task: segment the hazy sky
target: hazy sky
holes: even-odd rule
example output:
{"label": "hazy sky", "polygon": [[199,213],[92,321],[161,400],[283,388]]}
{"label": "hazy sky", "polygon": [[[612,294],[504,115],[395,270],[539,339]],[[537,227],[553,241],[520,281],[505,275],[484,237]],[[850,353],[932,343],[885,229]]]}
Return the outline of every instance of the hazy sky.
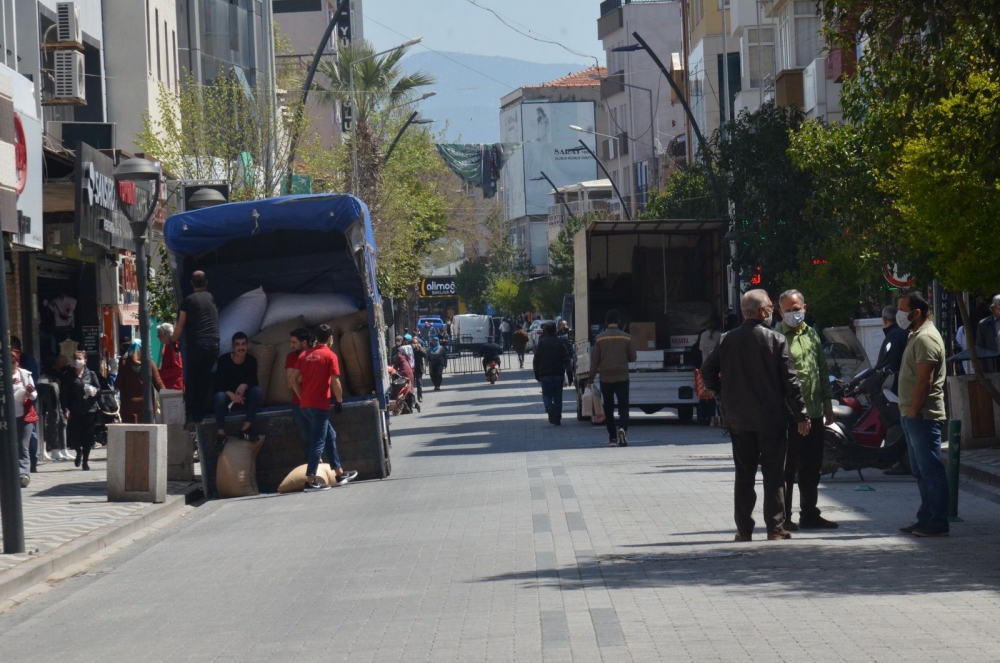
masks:
{"label": "hazy sky", "polygon": [[[423,44],[434,50],[509,57],[541,63],[560,63],[577,62],[582,65],[593,64],[593,55],[603,64],[604,54],[597,36],[597,22],[600,0],[473,0],[476,4],[493,9],[518,29],[535,37],[559,42],[584,55],[576,55],[554,44],[540,43],[505,26],[496,16],[466,0],[363,0],[365,37],[379,49],[389,48],[410,38],[423,37]],[[421,46],[415,46],[413,52],[421,51]]]}

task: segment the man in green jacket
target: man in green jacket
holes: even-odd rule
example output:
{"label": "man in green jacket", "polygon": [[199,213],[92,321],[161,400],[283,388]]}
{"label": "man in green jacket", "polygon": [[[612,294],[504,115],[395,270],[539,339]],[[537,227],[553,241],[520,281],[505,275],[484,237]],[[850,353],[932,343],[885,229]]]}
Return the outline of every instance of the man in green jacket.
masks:
{"label": "man in green jacket", "polygon": [[[799,435],[794,422],[790,427],[785,468],[785,529],[791,531],[802,529],[830,529],[838,527],[837,523],[822,518],[817,507],[819,482],[823,458],[824,436],[824,414],[827,423],[833,423],[832,398],[827,361],[819,334],[804,322],[806,306],[802,293],[793,289],[780,294],[779,301],[782,318],[778,331],[786,336],[789,350],[795,365],[811,426],[808,435]],[[797,473],[800,493],[800,519],[797,525],[791,519],[794,486]]]}

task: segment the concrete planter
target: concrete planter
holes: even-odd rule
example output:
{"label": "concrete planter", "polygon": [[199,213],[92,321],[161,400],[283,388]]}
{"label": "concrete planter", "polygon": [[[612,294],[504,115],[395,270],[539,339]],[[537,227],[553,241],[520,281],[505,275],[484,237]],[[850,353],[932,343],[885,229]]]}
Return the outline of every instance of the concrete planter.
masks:
{"label": "concrete planter", "polygon": [[[975,449],[1000,445],[1000,408],[992,399],[988,391],[976,381],[976,376],[951,376],[946,379],[952,419],[960,419],[962,426],[962,449]],[[991,373],[986,375],[996,387],[1000,388],[1000,373]]]}
{"label": "concrete planter", "polygon": [[147,425],[141,424],[108,425],[107,485],[109,501],[149,502],[162,503],[166,500],[167,478],[167,453],[168,445],[167,426],[160,424]]}

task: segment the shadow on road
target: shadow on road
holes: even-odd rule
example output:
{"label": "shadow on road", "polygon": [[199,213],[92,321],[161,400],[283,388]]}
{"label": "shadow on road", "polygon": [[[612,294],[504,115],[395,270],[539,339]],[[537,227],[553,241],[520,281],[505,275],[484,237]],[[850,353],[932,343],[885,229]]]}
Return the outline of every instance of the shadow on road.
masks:
{"label": "shadow on road", "polygon": [[65,497],[74,496],[89,497],[94,496],[107,497],[107,483],[103,481],[90,481],[57,485],[37,492],[31,497]]}

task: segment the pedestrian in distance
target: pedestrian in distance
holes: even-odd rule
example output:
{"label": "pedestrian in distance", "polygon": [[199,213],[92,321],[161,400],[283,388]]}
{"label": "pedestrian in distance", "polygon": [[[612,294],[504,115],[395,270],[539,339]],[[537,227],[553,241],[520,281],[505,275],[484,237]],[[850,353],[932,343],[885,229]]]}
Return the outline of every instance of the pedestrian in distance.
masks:
{"label": "pedestrian in distance", "polygon": [[309,331],[304,328],[297,328],[290,333],[289,344],[290,350],[285,359],[285,371],[286,385],[293,392],[292,405],[293,418],[299,431],[303,442],[305,455],[308,462],[311,447],[309,443],[310,435],[308,425],[301,411],[299,385],[295,378],[298,362],[302,355],[311,348],[311,337]]}
{"label": "pedestrian in distance", "polygon": [[172,341],[174,325],[170,323],[162,323],[157,328],[158,337],[162,346],[161,362],[159,369],[159,374],[165,389],[184,391],[183,372],[183,362],[179,344]]}
{"label": "pedestrian in distance", "polygon": [[[718,315],[713,314],[710,319],[707,328],[700,333],[697,343],[697,348],[699,357],[697,363],[699,367],[715,348],[722,334],[721,328],[722,324]],[[717,401],[713,399],[699,399],[698,408],[698,422],[703,425],[709,425],[716,415]]]}
{"label": "pedestrian in distance", "polygon": [[413,336],[408,333],[404,333],[402,340],[397,351],[405,356],[409,364],[411,371],[415,366],[415,360],[412,346]]}
{"label": "pedestrian in distance", "polygon": [[[619,329],[620,316],[617,310],[611,309],[607,313],[605,318],[607,329],[596,337],[592,353],[589,379],[591,384],[600,376],[600,387],[609,438],[608,446],[627,446],[627,434],[629,423],[629,362],[636,362],[637,356],[629,335]],[[618,422],[616,423],[614,409],[616,400],[618,404]]]}
{"label": "pedestrian in distance", "polygon": [[511,347],[513,326],[508,318],[504,318],[500,325],[501,338],[504,352],[509,351]]}
{"label": "pedestrian in distance", "polygon": [[219,453],[226,441],[225,417],[234,410],[242,410],[245,415],[240,431],[240,438],[249,441],[256,441],[260,438],[253,426],[258,412],[263,402],[263,391],[258,383],[258,370],[256,358],[248,353],[249,339],[246,333],[239,331],[232,336],[233,352],[224,354],[218,358],[215,379],[214,411],[217,428],[217,439],[216,448]]}
{"label": "pedestrian in distance", "polygon": [[512,345],[518,357],[519,367],[523,369],[524,367],[524,360],[529,340],[529,336],[526,330],[519,328],[512,333]]}
{"label": "pedestrian in distance", "polygon": [[30,484],[30,474],[37,471],[37,458],[31,458],[31,443],[33,431],[38,420],[37,411],[34,405],[38,395],[30,371],[20,367],[21,352],[13,347],[11,353],[12,381],[19,463],[20,484],[23,489]]}
{"label": "pedestrian in distance", "polygon": [[554,322],[548,322],[543,327],[543,333],[540,337],[534,352],[533,363],[534,374],[536,381],[540,382],[544,407],[547,414],[549,423],[557,426],[561,425],[563,380],[566,355],[566,345],[556,334],[556,326]]}
{"label": "pedestrian in distance", "polygon": [[[818,488],[823,459],[825,425],[833,424],[832,396],[827,361],[820,335],[805,322],[806,304],[801,291],[790,289],[779,295],[779,306],[782,316],[778,331],[785,336],[790,354],[794,363],[811,427],[808,435],[803,436],[799,434],[797,425],[790,425],[785,464],[785,530],[794,532],[800,529],[833,529],[838,527],[837,523],[823,518],[818,507]],[[793,499],[796,476],[799,484],[800,500],[800,518],[798,524],[792,521]]]}
{"label": "pedestrian in distance", "polygon": [[1000,351],[1000,293],[992,297],[990,308],[991,314],[979,321],[977,327],[975,344],[977,348],[981,348],[987,350]]}
{"label": "pedestrian in distance", "polygon": [[942,431],[946,417],[944,395],[946,354],[943,339],[928,317],[930,307],[925,297],[920,292],[913,292],[899,299],[897,318],[900,327],[911,330],[902,361],[898,381],[901,422],[907,443],[912,473],[916,477],[921,500],[916,522],[899,530],[904,533],[924,537],[947,537],[950,529],[948,518],[949,499],[947,475],[941,461],[941,445]]}
{"label": "pedestrian in distance", "polygon": [[575,348],[573,340],[573,333],[567,321],[563,319],[557,332],[557,336],[564,345],[566,349],[566,355],[564,359],[564,369],[566,377],[566,386],[573,386],[575,382],[574,368]]}
{"label": "pedestrian in distance", "polygon": [[440,339],[436,336],[432,336],[428,350],[428,364],[431,380],[435,391],[440,391],[443,378],[443,373],[447,363],[447,353],[445,347],[440,343]]}
{"label": "pedestrian in distance", "polygon": [[[120,361],[118,378],[116,384],[120,397],[120,411],[121,421],[128,424],[137,423],[156,423],[142,421],[144,392],[148,387],[143,381],[141,370],[141,353],[142,345],[141,340],[135,338],[130,345],[127,355]],[[157,367],[151,362],[150,368],[151,372],[152,386],[158,392],[165,388]]]}
{"label": "pedestrian in distance", "polygon": [[[19,337],[11,335],[10,339],[10,343],[12,350],[17,350],[20,354],[19,364],[21,368],[28,371],[31,375],[34,385],[38,386],[40,378],[40,368],[36,358],[30,353],[25,351],[22,346],[22,343]],[[31,442],[30,444],[32,463],[37,464],[39,453],[38,425],[31,426]],[[49,454],[47,449],[43,448],[41,451],[42,458],[46,461],[50,461],[54,458]]]}
{"label": "pedestrian in distance", "polygon": [[219,314],[212,295],[208,291],[208,279],[204,271],[194,271],[189,281],[194,291],[182,300],[179,309],[178,319],[171,338],[172,343],[178,343],[183,335],[185,342],[187,373],[185,383],[185,395],[188,421],[196,425],[201,422],[206,410],[212,385],[211,371],[219,356]]}
{"label": "pedestrian in distance", "polygon": [[412,350],[414,357],[414,362],[413,371],[417,400],[422,402],[422,378],[424,375],[428,357],[426,350],[418,338],[414,338],[411,345]]}
{"label": "pedestrian in distance", "polygon": [[98,396],[100,389],[100,383],[95,373],[86,366],[86,354],[82,351],[77,351],[71,364],[62,375],[62,386],[60,392],[64,417],[67,422],[67,430],[68,446],[76,451],[75,465],[89,471],[89,456],[95,441],[95,422],[99,411]]}
{"label": "pedestrian in distance", "polygon": [[324,452],[335,473],[337,486],[345,485],[357,477],[358,472],[343,470],[336,446],[336,433],[330,421],[331,399],[334,413],[341,414],[343,409],[343,389],[340,379],[339,361],[332,349],[333,330],[329,325],[323,324],[316,329],[316,344],[310,349],[303,352],[299,358],[293,377],[300,397],[300,409],[309,427],[307,470],[305,492],[316,492],[326,490],[332,487],[317,478],[318,467]]}
{"label": "pedestrian in distance", "polygon": [[494,341],[494,337],[491,335],[487,337],[487,342],[480,347],[479,353],[482,359],[482,365],[484,372],[488,369],[490,362],[495,362],[499,365],[503,349]]}
{"label": "pedestrian in distance", "polygon": [[811,424],[786,338],[770,328],[774,307],[766,291],[757,288],[742,295],[741,306],[745,323],[723,336],[716,348],[703,363],[702,376],[706,387],[720,396],[730,432],[735,469],[734,512],[737,529],[736,541],[751,541],[755,522],[752,515],[757,498],[755,487],[757,468],[762,470],[764,487],[764,516],[768,540],[790,539],[791,535],[785,528],[784,471],[790,415],[794,418],[796,434],[806,438],[811,430]]}
{"label": "pedestrian in distance", "polygon": [[878,357],[877,364],[882,364],[884,360],[887,367],[893,374],[891,389],[892,393],[898,394],[898,377],[904,352],[908,341],[909,332],[905,329],[901,328],[897,322],[898,308],[894,305],[888,305],[882,309],[881,316],[885,338],[881,345]]}

